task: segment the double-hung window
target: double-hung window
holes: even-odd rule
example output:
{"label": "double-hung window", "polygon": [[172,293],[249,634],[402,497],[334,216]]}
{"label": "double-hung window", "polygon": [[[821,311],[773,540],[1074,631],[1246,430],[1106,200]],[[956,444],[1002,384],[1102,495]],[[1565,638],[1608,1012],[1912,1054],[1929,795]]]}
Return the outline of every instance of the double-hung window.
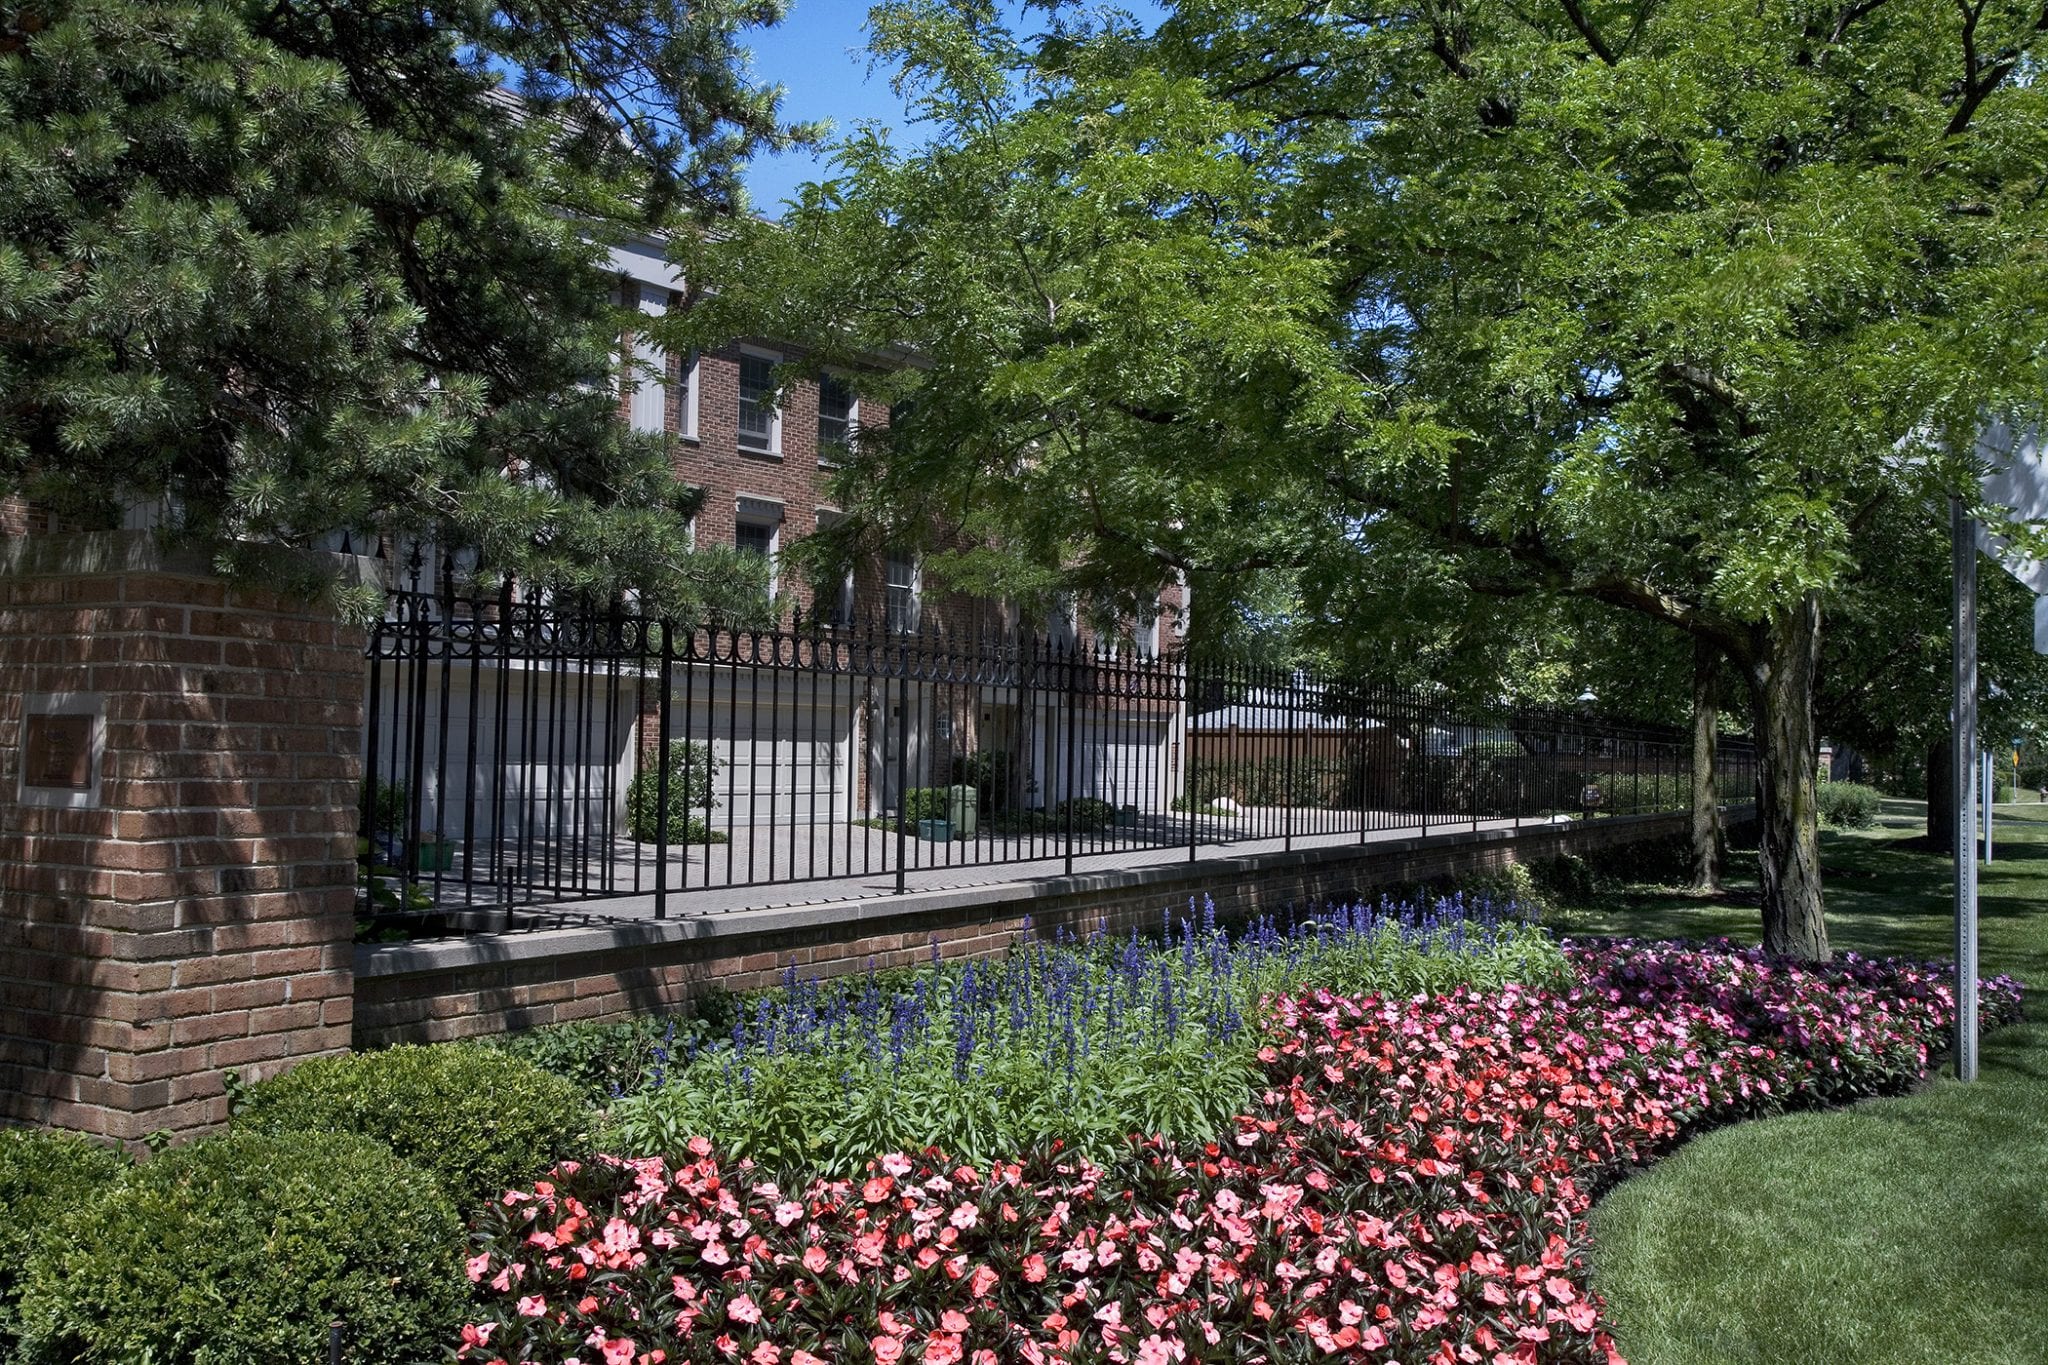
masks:
{"label": "double-hung window", "polygon": [[833,463],[851,448],[858,426],[858,402],[846,380],[828,371],[819,377],[818,452],[820,463]]}
{"label": "double-hung window", "polygon": [[775,404],[774,370],[779,358],[768,354],[749,350],[741,352],[739,360],[737,443],[742,450],[756,453],[781,454],[781,415]]}
{"label": "double-hung window", "polygon": [[1161,647],[1161,623],[1159,606],[1154,602],[1147,613],[1142,612],[1133,625],[1133,645],[1138,659],[1153,660],[1159,658]]}
{"label": "double-hung window", "polygon": [[892,552],[887,555],[885,565],[885,614],[887,629],[897,633],[911,633],[918,630],[921,612],[921,582],[919,566],[914,555],[903,552]]}

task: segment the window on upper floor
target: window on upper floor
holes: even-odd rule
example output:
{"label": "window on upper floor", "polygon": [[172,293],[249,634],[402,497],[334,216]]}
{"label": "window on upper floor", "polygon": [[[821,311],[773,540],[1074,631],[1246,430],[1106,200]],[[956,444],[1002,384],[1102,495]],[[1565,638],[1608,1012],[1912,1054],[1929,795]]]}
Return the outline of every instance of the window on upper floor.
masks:
{"label": "window on upper floor", "polygon": [[758,453],[780,454],[781,449],[781,414],[775,405],[774,370],[779,358],[766,353],[744,350],[739,357],[737,443],[741,449]]}
{"label": "window on upper floor", "polygon": [[646,286],[629,284],[624,287],[637,293],[637,313],[646,321],[636,327],[631,336],[629,373],[626,380],[632,387],[628,405],[630,426],[637,431],[660,433],[668,431],[669,356],[653,342],[647,331],[649,323],[664,316],[667,310],[666,293]]}
{"label": "window on upper floor", "polygon": [[[854,621],[855,577],[853,571],[849,568],[836,576],[827,572],[813,586],[813,615],[816,622],[835,627],[850,627]],[[842,519],[842,513],[830,510],[818,510],[817,515],[817,530],[823,532]]]}
{"label": "window on upper floor", "polygon": [[918,630],[921,614],[921,571],[915,556],[906,552],[892,552],[887,555],[885,565],[885,614],[887,629],[897,633],[909,633]]}
{"label": "window on upper floor", "polygon": [[818,455],[821,463],[831,463],[850,448],[858,428],[859,404],[846,380],[830,372],[819,375]]}
{"label": "window on upper floor", "polygon": [[1133,624],[1133,643],[1137,657],[1148,660],[1157,659],[1161,651],[1161,615],[1156,601],[1149,609],[1149,614],[1142,614]]}
{"label": "window on upper floor", "polygon": [[1079,604],[1073,593],[1060,593],[1054,599],[1046,624],[1046,637],[1049,643],[1056,648],[1065,650],[1075,648],[1079,639]]}
{"label": "window on upper floor", "polygon": [[671,383],[675,386],[679,424],[678,435],[695,441],[698,437],[699,355],[694,351],[673,365]]}

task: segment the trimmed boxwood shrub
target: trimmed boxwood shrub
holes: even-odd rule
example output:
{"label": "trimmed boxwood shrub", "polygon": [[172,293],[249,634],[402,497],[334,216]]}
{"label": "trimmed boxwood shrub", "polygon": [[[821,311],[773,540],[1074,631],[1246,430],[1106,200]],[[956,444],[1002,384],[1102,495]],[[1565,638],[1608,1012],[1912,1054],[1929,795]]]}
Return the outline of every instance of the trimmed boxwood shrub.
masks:
{"label": "trimmed boxwood shrub", "polygon": [[39,1236],[72,1208],[101,1194],[119,1179],[131,1163],[119,1149],[75,1134],[28,1129],[0,1129],[0,1230],[0,1360],[12,1359],[18,1332],[19,1274]]}
{"label": "trimmed boxwood shrub", "polygon": [[401,1157],[438,1177],[459,1209],[469,1211],[571,1151],[588,1128],[590,1114],[577,1085],[516,1056],[480,1045],[460,1044],[412,1045],[305,1062],[280,1076],[250,1088],[232,1122],[241,1129],[271,1133],[302,1131],[357,1133],[381,1141]]}
{"label": "trimmed boxwood shrub", "polygon": [[344,1322],[349,1361],[398,1364],[443,1358],[468,1290],[461,1271],[463,1226],[437,1182],[372,1140],[347,1133],[234,1133],[177,1148],[128,1171],[102,1197],[74,1208],[39,1241],[27,1264],[22,1301],[23,1359],[36,1365],[76,1362],[224,1365],[323,1361],[330,1321]]}

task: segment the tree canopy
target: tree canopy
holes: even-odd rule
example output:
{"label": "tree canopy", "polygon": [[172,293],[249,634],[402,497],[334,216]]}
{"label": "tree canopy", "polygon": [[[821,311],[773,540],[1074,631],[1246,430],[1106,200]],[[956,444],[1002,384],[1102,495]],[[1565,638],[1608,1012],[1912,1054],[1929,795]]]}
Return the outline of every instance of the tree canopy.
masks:
{"label": "tree canopy", "polygon": [[1055,10],[1043,34],[1019,35],[984,3],[904,0],[878,11],[877,39],[935,136],[909,152],[868,131],[841,148],[841,176],[814,188],[780,230],[756,229],[699,249],[721,278],[745,278],[686,323],[699,336],[754,330],[799,336],[831,357],[894,342],[919,352],[914,417],[846,472],[847,500],[879,517],[931,506],[1011,547],[1019,566],[1055,564],[1070,581],[1135,584],[1178,569],[1213,594],[1270,565],[1295,573],[1307,600],[1342,608],[1400,599],[1346,591],[1359,580],[1514,599],[1574,598],[1609,605],[1705,641],[1742,675],[1763,760],[1765,929],[1769,947],[1823,958],[1813,786],[1815,689],[1824,617],[1858,569],[1859,533],[1883,510],[1940,525],[1948,491],[1974,487],[1967,436],[1986,412],[2037,422],[2043,393],[2048,98],[2030,76],[2048,39],[2037,5],[1949,0],[1550,0],[1535,6],[1464,0],[1361,10],[1183,0],[1156,32]]}
{"label": "tree canopy", "polygon": [[776,94],[749,81],[737,39],[747,25],[776,21],[781,0],[604,0],[600,3],[142,3],[138,0],[55,0],[0,8],[0,493],[23,493],[76,527],[153,523],[232,555],[262,545],[313,545],[339,530],[404,535],[475,554],[481,570],[596,594],[632,588],[677,603],[730,593],[733,567],[689,552],[685,530],[692,492],[678,484],[658,439],[635,436],[617,418],[622,315],[603,267],[608,242],[739,208],[736,165],[751,150],[801,133],[777,122]]}

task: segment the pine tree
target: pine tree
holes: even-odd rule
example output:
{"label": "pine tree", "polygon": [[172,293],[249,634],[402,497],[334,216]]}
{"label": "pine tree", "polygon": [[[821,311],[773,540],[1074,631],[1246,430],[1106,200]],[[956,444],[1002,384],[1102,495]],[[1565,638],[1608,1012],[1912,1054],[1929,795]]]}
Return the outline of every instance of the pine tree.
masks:
{"label": "pine tree", "polygon": [[682,610],[743,591],[732,562],[691,554],[686,531],[694,493],[675,479],[660,439],[632,434],[617,418],[621,315],[602,265],[607,242],[744,209],[735,168],[753,149],[803,134],[777,123],[777,91],[752,87],[736,39],[745,25],[777,21],[781,0],[539,0],[531,4],[144,3],[139,0],[47,0],[0,7],[0,493],[23,493],[74,526],[158,523],[233,560],[262,547],[318,544],[338,530],[418,538],[475,551],[481,571],[603,597],[631,589]]}

